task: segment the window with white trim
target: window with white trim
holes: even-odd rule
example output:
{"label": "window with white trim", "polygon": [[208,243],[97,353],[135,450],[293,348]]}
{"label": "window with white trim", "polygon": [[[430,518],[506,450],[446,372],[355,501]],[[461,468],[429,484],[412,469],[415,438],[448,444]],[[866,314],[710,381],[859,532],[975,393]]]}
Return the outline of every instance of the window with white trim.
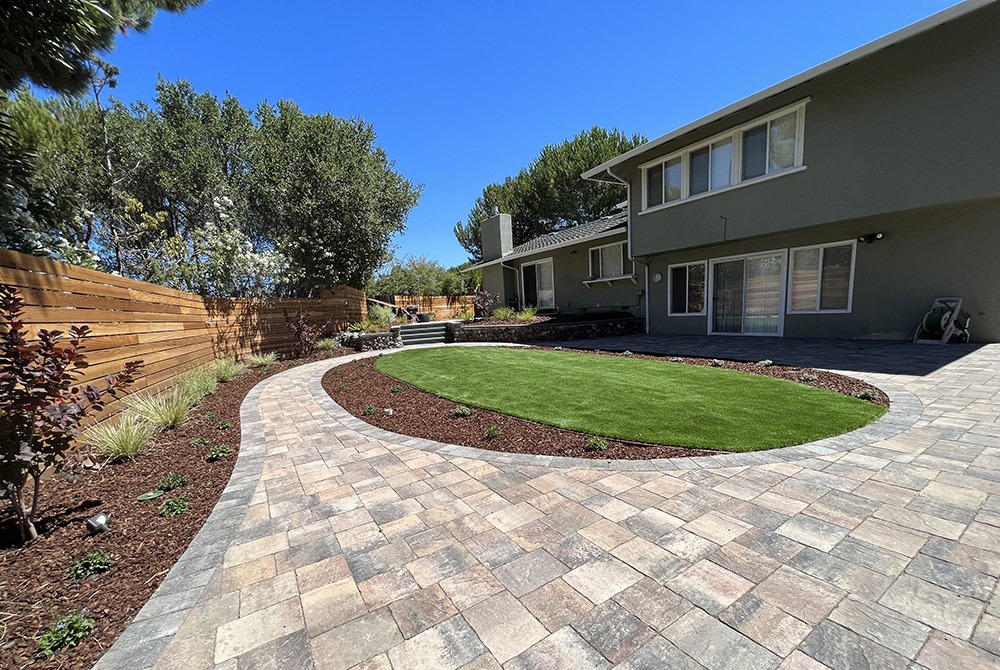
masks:
{"label": "window with white trim", "polygon": [[791,313],[847,312],[851,309],[856,241],[843,242],[791,249],[789,305],[787,310]]}
{"label": "window with white trim", "polygon": [[590,249],[590,279],[596,279],[619,278],[625,276],[626,259],[625,254],[625,241]]}
{"label": "window with white trim", "polygon": [[706,261],[668,266],[668,292],[669,300],[668,313],[672,315],[705,315],[706,277]]}
{"label": "window with white trim", "polygon": [[641,166],[643,171],[644,211],[674,202],[720,190],[802,166],[805,104],[806,100],[712,138]]}

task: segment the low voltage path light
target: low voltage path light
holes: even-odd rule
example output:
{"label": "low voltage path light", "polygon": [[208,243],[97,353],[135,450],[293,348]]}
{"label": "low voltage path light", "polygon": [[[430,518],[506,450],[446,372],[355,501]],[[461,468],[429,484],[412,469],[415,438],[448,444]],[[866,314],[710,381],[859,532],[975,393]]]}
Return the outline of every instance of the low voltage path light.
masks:
{"label": "low voltage path light", "polygon": [[94,535],[111,530],[110,529],[110,520],[108,515],[102,512],[95,515],[87,520],[86,523],[89,533]]}

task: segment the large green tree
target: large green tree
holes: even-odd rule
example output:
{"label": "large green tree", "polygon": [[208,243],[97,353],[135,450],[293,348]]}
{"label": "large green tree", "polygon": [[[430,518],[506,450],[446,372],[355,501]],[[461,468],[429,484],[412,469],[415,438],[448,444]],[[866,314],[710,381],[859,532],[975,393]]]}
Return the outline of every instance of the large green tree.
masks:
{"label": "large green tree", "polygon": [[470,295],[476,291],[481,281],[481,273],[477,272],[463,273],[462,270],[472,263],[467,263],[447,269],[439,262],[422,257],[409,256],[402,259],[394,258],[384,266],[376,277],[366,288],[370,295],[379,296],[431,296],[435,295],[456,296]]}
{"label": "large green tree", "polygon": [[10,92],[23,83],[29,83],[58,93],[79,94],[85,91],[91,79],[92,61],[96,55],[112,50],[116,35],[131,30],[143,32],[149,28],[156,12],[161,9],[177,13],[200,4],[205,0],[4,0],[0,5],[0,89]]}
{"label": "large green tree", "polygon": [[0,225],[0,244],[77,263],[97,266],[127,276],[206,295],[309,295],[321,288],[344,283],[365,285],[386,256],[391,235],[403,229],[406,216],[419,197],[420,188],[401,176],[376,142],[373,128],[362,120],[305,114],[291,101],[260,105],[253,113],[231,96],[221,98],[194,90],[190,83],[159,81],[153,101],[128,105],[104,99],[104,89],[116,72],[108,66],[94,80],[92,98],[84,102],[69,98],[38,99],[22,88],[14,97],[12,112],[17,138],[37,159],[20,204],[0,214],[24,239],[16,240]]}
{"label": "large green tree", "polygon": [[292,101],[280,101],[275,105],[261,104],[256,111],[258,130],[249,170],[247,215],[255,220],[255,227],[287,257],[294,271],[294,293],[302,294],[319,285],[349,284],[362,287],[385,260],[392,235],[402,231],[409,211],[417,204],[422,187],[412,183],[394,170],[395,164],[377,144],[373,126],[359,118],[345,119],[326,114],[306,115]]}
{"label": "large green tree", "polygon": [[465,222],[458,222],[454,228],[456,238],[473,260],[481,260],[482,252],[479,224],[491,215],[494,207],[512,216],[513,242],[517,245],[544,234],[597,219],[608,214],[625,196],[625,188],[603,183],[585,181],[580,177],[581,173],[645,142],[645,138],[639,135],[628,136],[617,129],[609,130],[595,126],[562,143],[545,146],[534,160],[517,174],[501,182],[488,185],[477,199]]}

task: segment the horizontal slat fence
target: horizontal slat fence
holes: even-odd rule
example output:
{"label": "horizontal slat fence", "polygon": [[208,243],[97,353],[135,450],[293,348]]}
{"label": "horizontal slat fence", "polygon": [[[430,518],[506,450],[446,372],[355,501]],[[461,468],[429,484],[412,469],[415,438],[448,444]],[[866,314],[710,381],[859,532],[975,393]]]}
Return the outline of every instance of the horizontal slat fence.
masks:
{"label": "horizontal slat fence", "polygon": [[458,318],[466,309],[471,313],[473,309],[473,296],[379,296],[379,300],[392,304],[399,308],[404,308],[414,305],[418,306],[420,312],[435,312],[436,319],[443,319]]}
{"label": "horizontal slat fence", "polygon": [[208,298],[168,288],[8,250],[0,250],[0,283],[16,286],[27,304],[24,315],[32,333],[42,328],[66,331],[73,325],[88,325],[92,330],[85,342],[89,365],[81,382],[96,380],[119,370],[126,361],[143,358],[146,366],[133,391],[167,387],[185,370],[223,356],[242,356],[257,352],[290,352],[295,337],[286,326],[284,314],[308,313],[315,323],[329,322],[330,330],[339,330],[366,317],[367,311],[364,291],[342,286],[322,293],[319,298],[270,300],[238,298]]}

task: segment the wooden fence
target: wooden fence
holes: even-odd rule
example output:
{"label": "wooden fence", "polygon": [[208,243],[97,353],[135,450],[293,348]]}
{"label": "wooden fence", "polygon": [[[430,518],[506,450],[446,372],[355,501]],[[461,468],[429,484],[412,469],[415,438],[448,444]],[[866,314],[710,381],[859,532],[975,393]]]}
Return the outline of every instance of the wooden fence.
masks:
{"label": "wooden fence", "polygon": [[81,382],[99,379],[120,369],[126,360],[143,359],[146,365],[134,391],[166,386],[185,370],[224,355],[242,356],[252,352],[289,352],[294,338],[285,325],[284,314],[308,313],[315,322],[330,322],[331,331],[364,319],[367,313],[364,291],[341,286],[314,299],[265,300],[209,298],[8,250],[0,250],[0,283],[16,286],[26,303],[25,318],[33,333],[41,328],[66,330],[73,325],[87,325],[93,330],[85,342],[89,365]]}
{"label": "wooden fence", "polygon": [[460,317],[463,311],[472,312],[473,308],[472,300],[474,296],[378,296],[379,300],[394,305],[398,308],[405,308],[416,304],[421,312],[434,312],[436,319],[447,319]]}

